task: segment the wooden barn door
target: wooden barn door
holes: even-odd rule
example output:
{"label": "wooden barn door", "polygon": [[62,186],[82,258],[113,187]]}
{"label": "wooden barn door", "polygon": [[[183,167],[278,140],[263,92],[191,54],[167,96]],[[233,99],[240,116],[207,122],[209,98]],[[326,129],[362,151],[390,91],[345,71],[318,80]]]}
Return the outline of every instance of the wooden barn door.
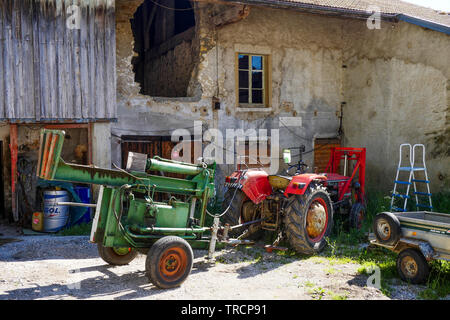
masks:
{"label": "wooden barn door", "polygon": [[317,138],[319,139],[315,139],[314,152],[314,171],[320,173],[325,173],[326,169],[330,156],[330,149],[333,147],[340,147],[341,145],[340,139],[336,138],[328,139],[321,139]]}

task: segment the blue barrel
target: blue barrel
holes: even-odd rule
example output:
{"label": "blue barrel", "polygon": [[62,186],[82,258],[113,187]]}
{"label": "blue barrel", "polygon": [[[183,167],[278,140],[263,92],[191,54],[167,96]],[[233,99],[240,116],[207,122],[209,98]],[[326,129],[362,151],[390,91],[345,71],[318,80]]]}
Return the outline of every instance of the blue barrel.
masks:
{"label": "blue barrel", "polygon": [[69,217],[69,207],[65,205],[57,205],[58,202],[69,202],[69,193],[66,191],[60,190],[62,191],[44,191],[44,209],[43,230],[41,231],[48,232],[56,232],[60,230],[67,224]]}
{"label": "blue barrel", "polygon": [[[90,204],[91,196],[91,194],[90,187],[86,187],[76,186],[75,185],[74,190],[79,197],[82,204],[83,203]],[[78,221],[75,222],[75,224],[83,223],[87,223],[90,222],[91,218],[91,208],[84,208],[85,212]]]}

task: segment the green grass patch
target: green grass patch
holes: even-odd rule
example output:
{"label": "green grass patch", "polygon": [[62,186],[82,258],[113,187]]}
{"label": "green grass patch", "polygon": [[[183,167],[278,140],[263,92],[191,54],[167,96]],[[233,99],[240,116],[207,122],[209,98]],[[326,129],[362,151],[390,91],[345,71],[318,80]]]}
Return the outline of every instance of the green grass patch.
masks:
{"label": "green grass patch", "polygon": [[338,294],[330,292],[329,294],[331,299],[334,300],[347,300],[348,296],[347,294]]}
{"label": "green grass patch", "polygon": [[88,223],[83,223],[67,228],[65,228],[54,234],[57,236],[83,236],[90,235],[92,226],[92,221]]}
{"label": "green grass patch", "polygon": [[444,298],[450,294],[450,262],[444,261],[434,261],[430,263],[431,268],[430,275],[426,284],[427,288],[419,293],[419,298],[427,300],[433,300],[437,299]]}

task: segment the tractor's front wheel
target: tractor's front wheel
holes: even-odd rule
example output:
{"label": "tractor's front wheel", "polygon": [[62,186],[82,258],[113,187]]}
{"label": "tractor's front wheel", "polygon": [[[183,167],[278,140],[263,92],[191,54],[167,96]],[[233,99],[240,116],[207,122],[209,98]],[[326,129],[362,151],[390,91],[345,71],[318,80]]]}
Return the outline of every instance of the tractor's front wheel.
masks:
{"label": "tractor's front wheel", "polygon": [[177,236],[165,236],[154,243],[147,254],[146,263],[146,274],[150,281],[156,286],[163,289],[167,289],[180,286],[186,279],[190,273],[193,265],[193,252],[191,247],[187,241]]}
{"label": "tractor's front wheel", "polygon": [[135,249],[126,247],[122,248],[105,247],[101,242],[97,244],[99,255],[104,261],[111,265],[125,265],[129,263],[136,258],[138,253]]}
{"label": "tractor's front wheel", "polygon": [[349,217],[349,222],[350,228],[356,229],[357,230],[361,230],[363,226],[366,214],[366,209],[364,205],[360,202],[356,202],[358,203],[353,204],[350,210]]}
{"label": "tractor's front wheel", "polygon": [[304,195],[292,195],[288,200],[285,210],[284,224],[285,228],[285,233],[292,248],[299,253],[308,255],[318,253],[326,246],[326,238],[331,234],[333,223],[333,209],[331,200],[327,192],[323,188],[317,187],[306,191]]}

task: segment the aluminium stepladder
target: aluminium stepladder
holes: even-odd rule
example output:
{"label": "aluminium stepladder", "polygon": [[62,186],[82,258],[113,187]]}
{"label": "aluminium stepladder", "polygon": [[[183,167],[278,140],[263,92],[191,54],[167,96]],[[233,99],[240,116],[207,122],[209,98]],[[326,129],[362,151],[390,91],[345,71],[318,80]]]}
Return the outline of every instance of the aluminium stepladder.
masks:
{"label": "aluminium stepladder", "polygon": [[[407,202],[411,197],[409,193],[412,184],[414,189],[413,194],[416,201],[416,209],[424,208],[429,210],[433,209],[431,197],[432,195],[430,191],[430,181],[428,177],[425,161],[425,146],[422,144],[416,144],[412,147],[411,144],[400,144],[399,160],[396,177],[394,183],[394,188],[391,201],[390,211],[405,212],[407,207]],[[409,149],[409,164],[402,166],[403,157],[402,156],[402,149],[406,147]],[[416,149],[422,149],[422,163],[416,165]],[[403,208],[394,206],[394,202],[395,198],[399,198],[403,199]],[[399,180],[400,172],[405,172],[409,173],[409,177],[407,181]],[[406,185],[406,192],[403,194],[398,192],[397,185]],[[418,191],[418,184],[426,184],[426,191]],[[428,198],[428,204],[421,203],[422,198],[424,197]],[[420,172],[423,172],[423,179],[419,179],[416,175]]]}

